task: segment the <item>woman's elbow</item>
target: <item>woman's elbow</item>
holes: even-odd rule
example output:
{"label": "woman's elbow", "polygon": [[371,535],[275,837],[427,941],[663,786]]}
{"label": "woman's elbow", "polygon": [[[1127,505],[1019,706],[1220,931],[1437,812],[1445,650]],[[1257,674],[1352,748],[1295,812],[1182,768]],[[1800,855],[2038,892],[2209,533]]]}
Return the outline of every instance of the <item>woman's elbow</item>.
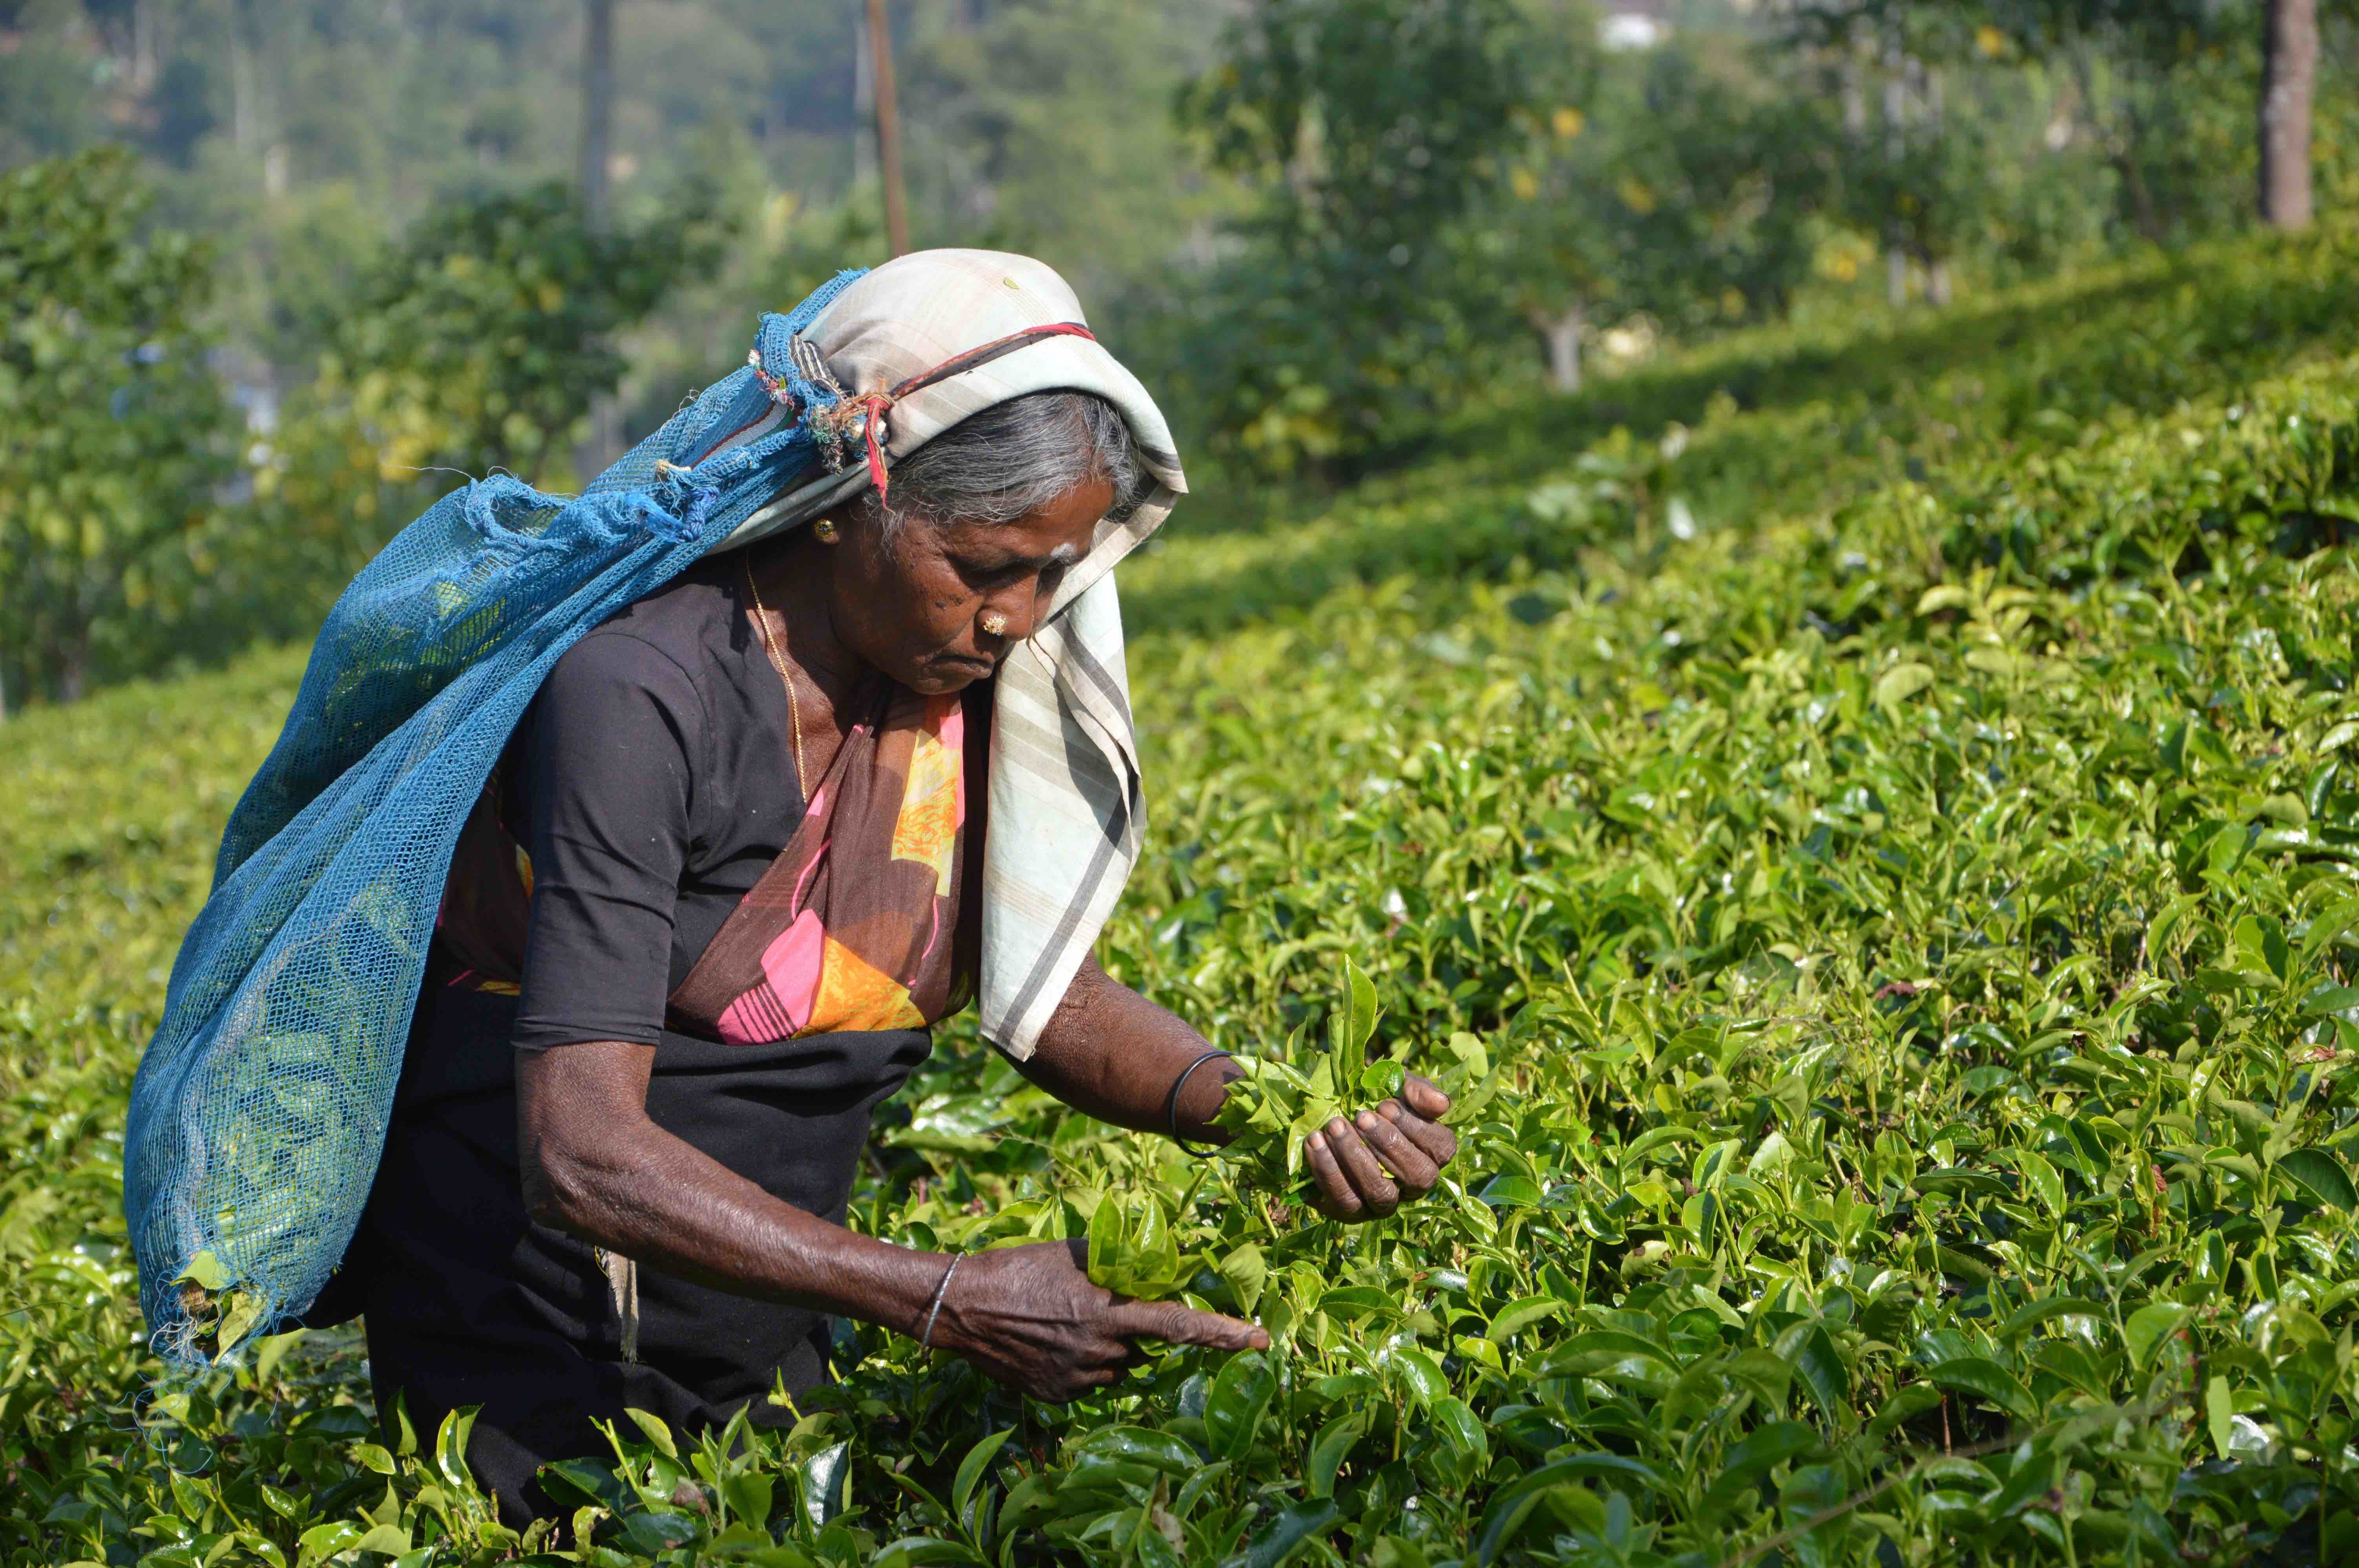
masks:
{"label": "woman's elbow", "polygon": [[596,1181],[587,1166],[558,1139],[527,1138],[522,1151],[519,1173],[526,1211],[534,1223],[570,1234],[582,1235],[584,1224],[597,1205],[595,1200]]}
{"label": "woman's elbow", "polygon": [[565,1128],[536,1130],[527,1127],[521,1143],[519,1174],[526,1211],[534,1222],[597,1245],[617,1246],[621,1238],[614,1234],[619,1216],[632,1208],[621,1188],[634,1162],[622,1150],[634,1128],[609,1127],[592,1139],[569,1135]]}
{"label": "woman's elbow", "polygon": [[518,1051],[517,1072],[518,1175],[526,1211],[534,1222],[596,1243],[612,1245],[608,1231],[624,1205],[614,1189],[622,1173],[644,1163],[631,1152],[653,1128],[643,1110],[648,1048],[592,1042],[549,1051]]}

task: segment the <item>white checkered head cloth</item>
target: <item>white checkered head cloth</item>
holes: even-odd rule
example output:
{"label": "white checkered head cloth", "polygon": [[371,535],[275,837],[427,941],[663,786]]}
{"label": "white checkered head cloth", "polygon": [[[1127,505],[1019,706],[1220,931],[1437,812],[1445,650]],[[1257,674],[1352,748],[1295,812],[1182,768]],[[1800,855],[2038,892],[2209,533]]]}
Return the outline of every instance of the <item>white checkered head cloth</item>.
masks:
{"label": "white checkered head cloth", "polygon": [[[1167,422],[1138,380],[1091,337],[1043,336],[896,398],[884,420],[883,457],[888,465],[970,415],[1022,395],[1053,389],[1095,393],[1122,411],[1155,485],[1127,518],[1100,521],[1090,553],[1068,573],[1041,628],[1007,655],[996,678],[983,886],[982,1033],[1014,1058],[1027,1058],[1109,915],[1140,852],[1144,816],[1142,783],[1125,670],[1123,634],[1113,566],[1159,526],[1186,487]],[[1032,258],[985,250],[929,250],[895,258],[852,283],[804,332],[851,399],[884,395],[962,355],[1033,329],[1085,321],[1073,292],[1054,270]],[[715,548],[727,550],[803,524],[870,485],[869,467],[855,457],[842,470],[777,498]]]}

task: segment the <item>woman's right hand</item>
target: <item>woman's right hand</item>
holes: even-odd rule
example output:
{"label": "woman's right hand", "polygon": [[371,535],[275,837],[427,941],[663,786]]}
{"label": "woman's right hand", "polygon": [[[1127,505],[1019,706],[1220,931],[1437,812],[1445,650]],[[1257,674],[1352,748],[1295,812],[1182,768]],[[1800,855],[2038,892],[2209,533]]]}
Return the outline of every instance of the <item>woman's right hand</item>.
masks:
{"label": "woman's right hand", "polygon": [[1091,1282],[1086,1272],[1086,1246],[1076,1240],[996,1248],[963,1256],[943,1296],[931,1343],[961,1355],[995,1380],[1037,1399],[1061,1404],[1118,1381],[1140,1358],[1133,1341],[1141,1337],[1230,1351],[1266,1348],[1269,1336],[1256,1325],[1170,1301],[1152,1302],[1121,1299]]}

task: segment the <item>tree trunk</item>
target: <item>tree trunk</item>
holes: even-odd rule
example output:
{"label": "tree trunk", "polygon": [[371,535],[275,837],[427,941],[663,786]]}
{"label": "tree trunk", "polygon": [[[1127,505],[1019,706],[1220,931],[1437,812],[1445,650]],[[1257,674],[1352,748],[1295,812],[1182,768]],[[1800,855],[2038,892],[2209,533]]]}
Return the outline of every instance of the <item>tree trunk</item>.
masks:
{"label": "tree trunk", "polygon": [[1847,49],[1842,62],[1840,93],[1844,130],[1847,137],[1855,149],[1864,144],[1866,138],[1867,114],[1863,75],[1856,49]]}
{"label": "tree trunk", "polygon": [[2300,230],[2312,222],[2311,154],[2312,110],[2319,51],[2317,0],[2266,0],[2264,15],[2263,73],[2258,118],[2259,164],[2258,212],[2263,222],[2279,229]]}
{"label": "tree trunk", "polygon": [[2163,234],[2163,218],[2145,180],[2139,156],[2142,130],[2134,104],[2122,114],[2119,124],[2109,120],[2096,88],[2090,48],[2076,44],[2067,48],[2066,56],[2087,125],[2110,164],[2114,167],[2131,200],[2134,226],[2147,241],[2159,243]]}
{"label": "tree trunk", "polygon": [[1529,322],[1544,340],[1549,358],[1550,388],[1560,394],[1577,394],[1582,389],[1583,376],[1581,340],[1586,322],[1585,308],[1577,302],[1555,315],[1536,310],[1528,314]]}
{"label": "tree trunk", "polygon": [[159,72],[155,11],[157,0],[134,0],[132,14],[132,34],[130,80],[133,90],[143,95],[154,90]]}
{"label": "tree trunk", "polygon": [[85,694],[92,636],[87,625],[71,630],[63,639],[59,650],[59,663],[56,690],[60,703],[78,702]]}
{"label": "tree trunk", "polygon": [[[581,74],[582,112],[579,152],[579,183],[585,226],[593,234],[603,234],[611,223],[611,136],[614,78],[614,0],[586,0]],[[611,393],[592,397],[586,415],[586,433],[571,455],[578,487],[586,488],[625,446],[617,401]],[[534,483],[542,485],[547,469],[563,449],[557,439],[541,441]]]}
{"label": "tree trunk", "polygon": [[[1886,76],[1882,101],[1886,158],[1897,168],[1906,157],[1906,70],[1908,62],[1896,35],[1886,49]],[[1908,302],[1908,261],[1902,223],[1897,211],[1887,218],[1885,240],[1888,305],[1897,310]]]}
{"label": "tree trunk", "polygon": [[[1934,309],[1946,308],[1952,299],[1952,278],[1947,256],[1934,254],[1931,246],[1947,242],[1941,224],[1947,214],[1940,211],[1928,211],[1919,234],[1919,256],[1925,274],[1925,299]],[[1924,71],[1922,87],[1925,134],[1931,143],[1938,145],[1944,133],[1944,94],[1940,72],[1928,69]]]}
{"label": "tree trunk", "polygon": [[614,0],[586,0],[585,27],[582,68],[582,115],[580,149],[580,192],[586,221],[594,231],[603,228],[608,216]]}
{"label": "tree trunk", "polygon": [[251,12],[250,0],[238,0],[230,16],[231,136],[233,148],[241,155],[252,156],[259,151],[260,145],[258,63],[254,41],[257,27]]}
{"label": "tree trunk", "polygon": [[883,0],[867,0],[867,31],[873,53],[872,78],[874,85],[876,138],[889,248],[895,257],[907,254],[909,248],[908,226],[900,153],[897,100],[890,33]]}
{"label": "tree trunk", "polygon": [[240,153],[259,158],[263,194],[274,199],[286,195],[289,157],[274,76],[272,42],[277,18],[264,16],[261,0],[236,0],[230,16],[233,145]]}
{"label": "tree trunk", "polygon": [[864,4],[854,12],[856,38],[853,57],[853,109],[854,129],[851,138],[852,184],[855,190],[862,188],[874,172],[875,151],[873,136],[866,130],[874,125],[875,99],[873,74],[874,51],[869,40],[868,11]]}

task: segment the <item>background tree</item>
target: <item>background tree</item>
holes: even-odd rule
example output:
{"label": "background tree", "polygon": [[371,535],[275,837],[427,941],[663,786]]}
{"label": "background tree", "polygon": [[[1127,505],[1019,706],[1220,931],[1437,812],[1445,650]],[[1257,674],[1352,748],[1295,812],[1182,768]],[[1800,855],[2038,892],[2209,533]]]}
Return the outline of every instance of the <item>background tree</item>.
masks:
{"label": "background tree", "polygon": [[[912,26],[897,36],[903,67],[901,103],[916,244],[988,243],[1052,258],[1098,315],[1117,310],[1122,298],[1142,289],[1159,298],[1183,256],[1204,249],[1215,225],[1240,209],[1234,185],[1207,172],[1166,105],[1181,87],[1189,61],[1207,53],[1217,18],[1215,7],[1187,15],[1133,0],[998,0],[965,26],[924,32]],[[852,203],[862,211],[851,221],[875,227],[875,204]],[[814,225],[806,221],[788,241],[794,245]]]}
{"label": "background tree", "polygon": [[[2027,105],[1995,103],[1975,78],[1987,74],[1990,55],[2006,48],[2003,36],[1976,24],[1979,10],[1942,0],[1854,0],[1850,3],[1800,9],[1787,17],[1781,40],[1788,57],[1818,80],[1841,105],[1841,126],[1826,130],[1843,153],[1836,166],[1837,205],[1849,225],[1879,240],[1886,265],[1886,303],[1897,308],[1908,303],[1912,276],[1921,278],[1925,299],[1937,307],[1951,302],[1957,260],[2001,227],[2009,149],[2006,127]],[[2017,156],[2038,157],[2036,144]]]}
{"label": "background tree", "polygon": [[[1873,300],[1879,253],[1900,298],[1988,289],[2077,261],[2234,232],[2307,155],[2321,214],[2359,206],[2359,94],[2336,69],[2359,45],[2355,0],[2319,0],[2314,136],[2286,133],[2263,170],[2255,103],[2301,96],[2267,54],[2274,0],[1678,0],[1644,49],[1612,48],[1586,0],[893,0],[912,245],[998,245],[1039,255],[1073,278],[1100,329],[1162,394],[1207,496],[1252,495],[1244,469],[1332,477],[1402,460],[1439,430],[1482,419],[1531,387],[1621,372],[1625,357],[1583,366],[1583,338],[1676,344],[1781,314],[1849,311]],[[457,471],[505,465],[561,488],[744,354],[745,325],[837,268],[884,257],[871,124],[855,111],[856,16],[842,0],[670,0],[602,77],[587,21],[617,0],[516,5],[499,0],[0,0],[0,168],[110,138],[141,152],[160,221],[228,257],[183,324],[226,408],[211,482],[179,485],[168,441],[141,485],[197,517],[121,580],[145,597],[139,615],[102,612],[66,664],[0,670],[21,700],[269,634],[301,637],[340,579]],[[18,539],[0,604],[27,602],[31,555]],[[616,414],[611,438],[572,446],[583,407]],[[543,188],[590,175],[575,215]]]}
{"label": "background tree", "polygon": [[1614,142],[1615,122],[1566,104],[1551,110],[1492,201],[1493,243],[1476,264],[1495,267],[1510,309],[1539,337],[1551,388],[1566,394],[1582,390],[1584,343],[1597,316],[1620,305],[1632,272],[1634,236],[1629,201],[1613,176],[1621,160]]}
{"label": "background tree", "polygon": [[618,386],[627,363],[614,341],[684,279],[710,272],[734,229],[712,187],[692,180],[679,188],[664,211],[637,228],[592,226],[576,192],[561,183],[455,202],[429,213],[371,270],[323,367],[330,397],[341,391],[388,454],[389,465],[449,466],[474,474],[506,466],[536,484],[570,483],[569,454],[586,433],[589,405]]}
{"label": "background tree", "polygon": [[1966,14],[2004,37],[2014,49],[2066,72],[2076,90],[2080,112],[2118,178],[2127,217],[2136,233],[2148,241],[2166,241],[2201,224],[2206,204],[2234,205],[2211,176],[2204,146],[2213,128],[2204,123],[2221,101],[2218,90],[2242,72],[2234,55],[2239,12],[2250,13],[2239,0],[1967,0]]}
{"label": "background tree", "polygon": [[141,618],[171,619],[189,579],[207,572],[203,538],[235,459],[235,419],[222,384],[208,367],[198,318],[211,290],[206,246],[169,229],[137,236],[152,196],[128,151],[104,147],[0,174],[0,290],[7,325],[0,339],[0,694],[30,687],[68,702],[79,697],[111,644],[137,638]]}
{"label": "background tree", "polygon": [[1369,450],[1403,437],[1471,380],[1469,310],[1451,272],[1453,227],[1502,172],[1500,155],[1532,103],[1526,17],[1506,0],[1257,0],[1223,33],[1221,63],[1184,93],[1180,110],[1214,167],[1252,181],[1261,204],[1237,229],[1248,248],[1214,289],[1233,332],[1213,346],[1209,378],[1222,390],[1214,430],[1274,461]]}
{"label": "background tree", "polygon": [[1781,313],[1808,271],[1829,173],[1811,149],[1822,145],[1824,130],[1808,102],[1757,98],[1685,49],[1665,49],[1636,56],[1607,57],[1591,71],[1586,111],[1562,106],[1533,118],[1532,132],[1485,209],[1491,230],[1476,266],[1504,284],[1511,307],[1543,340],[1551,387],[1563,393],[1581,390],[1581,338],[1595,322],[1640,312],[1675,330],[1715,327]]}

